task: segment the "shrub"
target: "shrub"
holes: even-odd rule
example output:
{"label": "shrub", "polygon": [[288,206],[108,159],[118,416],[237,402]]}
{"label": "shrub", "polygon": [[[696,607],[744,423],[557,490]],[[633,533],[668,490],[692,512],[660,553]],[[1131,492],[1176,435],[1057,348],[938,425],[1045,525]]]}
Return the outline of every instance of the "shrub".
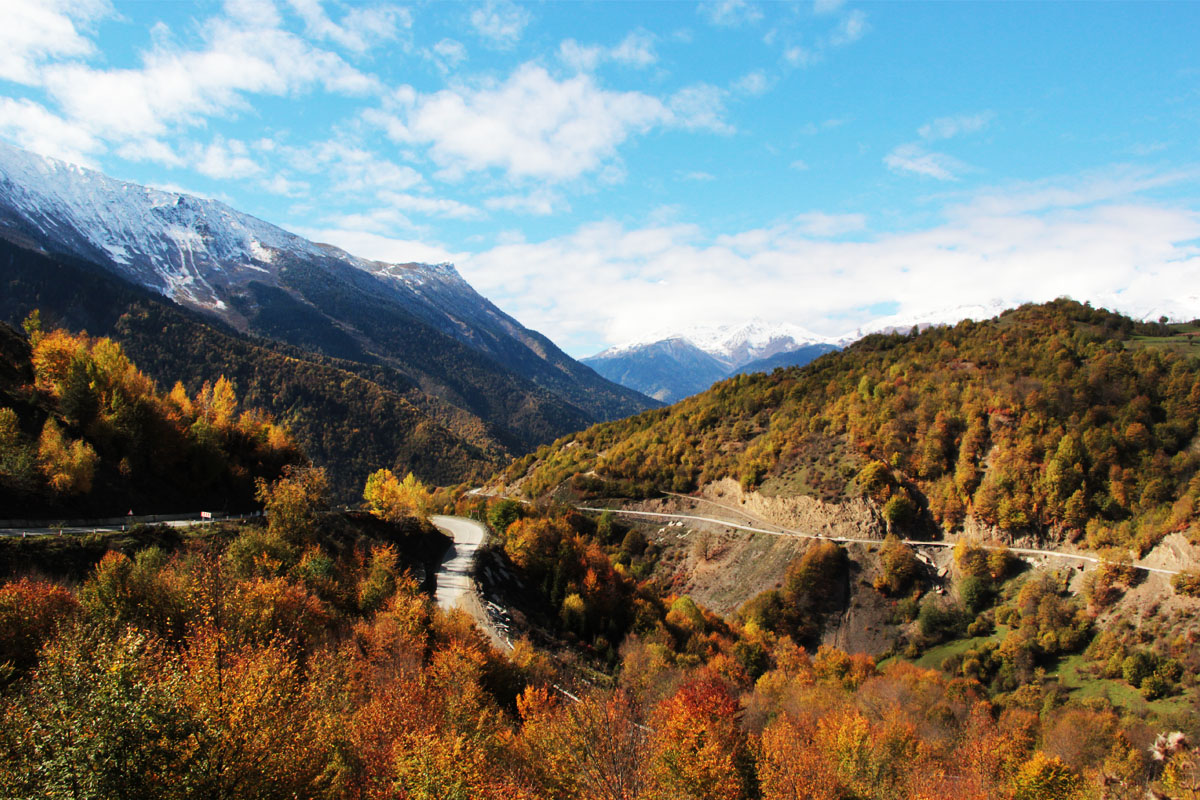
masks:
{"label": "shrub", "polygon": [[1200,598],[1200,570],[1187,570],[1179,573],[1172,578],[1172,585],[1175,591],[1180,595],[1189,597]]}

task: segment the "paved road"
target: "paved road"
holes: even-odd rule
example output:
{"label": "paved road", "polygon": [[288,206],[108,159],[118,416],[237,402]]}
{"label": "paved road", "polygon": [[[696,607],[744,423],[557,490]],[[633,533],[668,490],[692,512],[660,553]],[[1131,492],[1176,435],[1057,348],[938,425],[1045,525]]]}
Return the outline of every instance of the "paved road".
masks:
{"label": "paved road", "polygon": [[453,539],[453,544],[445,555],[436,577],[436,600],[445,611],[462,604],[465,598],[474,592],[472,573],[477,550],[484,542],[488,533],[486,527],[477,521],[459,517],[436,515],[431,518],[433,524]]}
{"label": "paved road", "polygon": [[[769,529],[744,525],[725,520],[707,517],[677,514],[579,506],[575,506],[576,510],[598,512],[608,511],[615,514],[683,521],[687,520],[712,523],[749,532],[794,538],[825,540],[841,543],[856,543],[872,545],[880,545],[882,540],[845,537],[836,537],[805,533],[780,527]],[[1104,560],[1091,556],[1030,548],[1006,547],[1013,553],[1066,559],[1099,564]],[[903,539],[909,546],[951,548],[957,543],[947,542]],[[1129,564],[1135,569],[1153,573],[1169,575],[1179,574],[1180,570],[1171,570],[1136,564]],[[746,517],[751,516],[739,510],[728,508]],[[987,549],[1002,549],[985,545],[975,545]],[[722,504],[705,501],[724,508]]]}
{"label": "paved road", "polygon": [[436,515],[430,518],[434,525],[452,538],[453,543],[447,552],[437,573],[435,598],[438,604],[445,612],[457,607],[467,612],[498,649],[506,651],[513,649],[512,643],[487,612],[481,599],[476,591],[472,576],[476,557],[479,549],[488,536],[488,529],[477,521],[461,517]]}
{"label": "paved road", "polygon": [[0,536],[15,537],[57,535],[78,535],[105,532],[124,531],[136,524],[145,524],[149,526],[167,526],[177,528],[182,528],[200,525],[207,525],[216,522],[241,520],[256,516],[256,514],[226,516],[219,519],[204,519],[164,520],[153,522],[142,522],[113,525],[62,526],[34,528],[0,528]]}

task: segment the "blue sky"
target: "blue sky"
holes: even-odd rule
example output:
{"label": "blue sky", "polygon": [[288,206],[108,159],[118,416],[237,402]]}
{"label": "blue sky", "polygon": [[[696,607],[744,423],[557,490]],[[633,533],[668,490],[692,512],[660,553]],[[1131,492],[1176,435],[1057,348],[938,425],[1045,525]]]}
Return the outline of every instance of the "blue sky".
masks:
{"label": "blue sky", "polygon": [[453,262],[479,291],[577,356],[656,331],[765,318],[835,336],[883,314],[912,317],[975,304],[1012,303],[1068,295],[1144,315],[1200,316],[1200,47],[1200,3],[751,3],[384,3],[248,0],[219,3],[8,0],[0,45],[0,137],[33,150],[93,166],[119,178],[216,197],[259,217],[370,258]]}

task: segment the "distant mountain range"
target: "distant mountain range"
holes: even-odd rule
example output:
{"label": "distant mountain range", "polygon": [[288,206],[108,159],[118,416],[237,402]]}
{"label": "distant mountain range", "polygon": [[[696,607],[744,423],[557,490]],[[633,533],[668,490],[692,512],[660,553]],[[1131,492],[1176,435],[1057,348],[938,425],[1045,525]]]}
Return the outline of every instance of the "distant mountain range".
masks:
{"label": "distant mountain range", "polygon": [[[962,305],[915,313],[902,313],[875,319],[839,336],[821,336],[797,325],[753,320],[742,325],[700,326],[677,332],[662,332],[616,346],[581,360],[606,378],[661,401],[671,403],[706,390],[715,382],[734,375],[771,371],[779,367],[804,366],[820,356],[843,348],[872,333],[909,333],[914,327],[922,331],[934,326],[953,325],[965,319],[980,321],[997,316],[1008,308],[1008,304],[996,299],[990,303]],[[1158,313],[1133,315],[1141,319],[1155,319]]]}
{"label": "distant mountain range", "polygon": [[[198,354],[167,353],[155,342],[137,342],[128,315],[131,303],[182,325],[208,325],[232,358],[261,358],[268,351],[331,371],[317,383],[327,388],[338,371],[354,374],[388,396],[402,399],[418,416],[412,418],[414,434],[439,429],[474,453],[479,470],[596,421],[619,418],[657,405],[650,398],[608,381],[565,354],[547,338],[525,327],[474,291],[449,264],[391,264],[361,259],[332,246],[315,243],[215,201],[140,186],[0,143],[0,238],[6,242],[0,261],[0,279],[6,279],[0,315],[14,324],[34,306],[55,321],[76,327],[89,326],[93,335],[119,335],[132,349],[154,350],[159,356],[142,366],[159,381],[199,380]],[[278,400],[267,404],[288,423],[312,424],[311,391],[285,405],[287,374],[277,370],[279,385],[258,387]],[[340,466],[346,444],[315,436],[307,443],[312,457]],[[61,280],[91,279],[92,292],[84,295],[45,279],[58,271]],[[426,475],[447,481],[445,470],[424,464]],[[229,372],[259,375],[253,370],[231,362]],[[373,465],[408,468],[412,459],[398,461]]]}
{"label": "distant mountain range", "polygon": [[802,366],[825,353],[839,349],[839,341],[817,335],[797,325],[767,323],[760,319],[741,325],[697,327],[673,334],[661,334],[608,349],[582,361],[605,377],[661,401],[670,403],[705,390],[718,380],[740,373],[771,370],[778,366]]}

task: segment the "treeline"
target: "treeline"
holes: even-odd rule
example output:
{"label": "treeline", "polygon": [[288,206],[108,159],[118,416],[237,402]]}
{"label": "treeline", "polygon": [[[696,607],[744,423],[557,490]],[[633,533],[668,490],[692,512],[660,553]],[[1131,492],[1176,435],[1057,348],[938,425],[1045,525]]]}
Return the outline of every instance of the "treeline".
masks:
{"label": "treeline", "polygon": [[[1120,546],[1145,551],[1166,533],[1191,527],[1200,493],[1193,442],[1200,410],[1200,361],[1135,344],[1134,335],[1159,333],[1157,325],[1140,325],[1125,317],[1066,300],[1016,309],[994,320],[930,329],[918,335],[873,335],[808,367],[733,378],[672,407],[589,428],[512,464],[504,476],[511,483],[524,476],[526,492],[537,496],[579,472],[638,486],[687,491],[714,479],[733,476],[749,489],[827,459],[822,449],[832,436],[847,457],[839,461],[843,495],[874,492],[882,504],[897,496],[896,521],[911,522],[923,515],[952,530],[968,515],[1006,529],[1085,538],[1092,547]],[[876,463],[875,474],[860,482],[853,460]]]}
{"label": "treeline", "polygon": [[[812,654],[752,620],[721,623],[686,598],[663,599],[668,614],[637,614],[616,650],[617,677],[607,684],[574,688],[578,702],[557,689],[565,682],[550,660],[520,640],[506,658],[490,648],[462,612],[442,613],[404,570],[404,555],[422,539],[418,523],[406,534],[357,537],[327,528],[319,472],[293,473],[263,490],[269,523],[194,540],[170,553],[156,548],[107,556],[74,588],[28,577],[0,586],[0,795],[99,798],[555,798],[594,800],[926,798],[930,799],[1142,798],[1150,787],[1168,797],[1184,797],[1197,780],[1197,753],[1183,741],[1125,721],[1102,699],[1067,703],[1037,682],[993,700],[973,676],[948,677],[899,662],[881,670],[871,659],[824,647]],[[601,532],[567,534],[569,519],[499,509],[515,553],[564,535],[595,543]],[[807,578],[797,573],[787,591],[800,591]],[[535,526],[558,529],[545,538]]]}
{"label": "treeline", "polygon": [[28,339],[0,322],[0,505],[6,518],[101,516],[196,509],[239,510],[253,508],[256,480],[276,477],[286,465],[297,462],[302,455],[287,431],[260,410],[242,405],[231,382],[222,376],[190,393],[180,384],[164,395],[130,360],[117,342],[59,330],[43,331],[38,314],[26,320]]}

